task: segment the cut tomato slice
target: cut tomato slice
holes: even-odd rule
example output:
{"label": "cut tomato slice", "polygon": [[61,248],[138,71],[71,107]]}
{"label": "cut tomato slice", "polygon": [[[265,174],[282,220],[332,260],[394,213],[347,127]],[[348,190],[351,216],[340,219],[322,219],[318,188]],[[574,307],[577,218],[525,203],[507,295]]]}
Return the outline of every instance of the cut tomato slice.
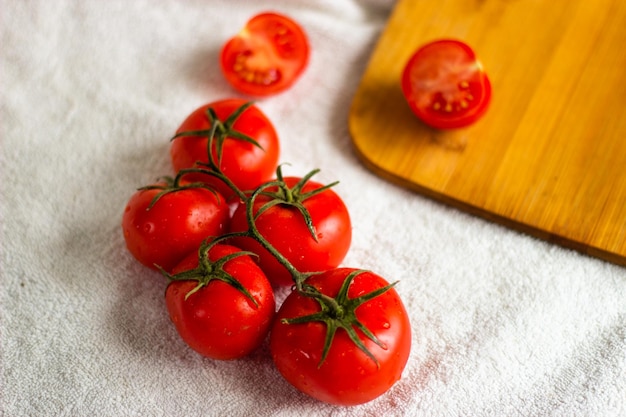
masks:
{"label": "cut tomato slice", "polygon": [[491,84],[481,64],[471,47],[459,40],[445,39],[428,43],[417,50],[407,62],[402,75],[402,87],[403,93],[412,111],[427,125],[440,129],[448,129],[465,127],[475,122],[486,112],[491,98]]}
{"label": "cut tomato slice", "polygon": [[310,52],[307,37],[299,24],[286,16],[268,12],[259,14],[250,19],[242,30],[225,44],[222,50],[220,60],[222,72],[229,83],[237,90],[245,94],[256,96],[266,96],[280,92],[291,86],[307,66]]}

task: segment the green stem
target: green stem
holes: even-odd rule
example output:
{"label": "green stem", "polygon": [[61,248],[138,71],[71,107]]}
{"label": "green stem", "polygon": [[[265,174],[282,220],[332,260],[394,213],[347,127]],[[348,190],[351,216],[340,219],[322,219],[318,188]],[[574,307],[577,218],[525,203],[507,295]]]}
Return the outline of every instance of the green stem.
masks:
{"label": "green stem", "polygon": [[311,275],[306,273],[298,271],[287,259],[262,236],[257,227],[254,215],[254,203],[256,199],[266,188],[279,185],[278,182],[268,182],[257,188],[249,197],[244,200],[246,205],[246,217],[248,225],[248,235],[255,240],[275,258],[289,273],[293,278],[296,288],[300,292],[302,292],[304,281]]}
{"label": "green stem", "polygon": [[[181,170],[173,181],[176,185],[184,175],[191,173],[200,173],[213,176],[224,182],[239,198],[246,207],[247,231],[223,235],[219,240],[224,240],[236,237],[248,237],[254,239],[278,261],[288,272],[292,277],[296,291],[306,297],[315,299],[321,304],[325,306],[332,317],[339,319],[345,315],[342,306],[336,299],[323,294],[316,288],[305,283],[306,279],[315,273],[299,271],[276,249],[261,234],[256,225],[254,210],[254,204],[257,197],[270,187],[277,187],[285,203],[296,206],[303,216],[305,222],[311,233],[313,239],[317,239],[309,214],[301,204],[296,204],[296,200],[302,198],[306,199],[335,185],[334,183],[302,195],[302,189],[307,181],[320,170],[314,170],[309,173],[292,189],[285,185],[280,165],[277,170],[277,180],[262,184],[248,196],[245,192],[239,189],[222,171],[220,167],[223,143],[227,137],[231,137],[248,142],[263,149],[254,139],[234,130],[233,125],[240,115],[254,104],[250,102],[240,107],[224,121],[219,120],[213,108],[208,108],[205,115],[210,123],[210,129],[204,130],[183,132],[176,134],[172,140],[183,136],[201,136],[207,138],[207,163],[197,163],[200,167]],[[278,203],[272,203],[260,208],[257,217],[266,210]],[[212,151],[215,144],[217,160]],[[204,265],[205,269],[210,265]]]}

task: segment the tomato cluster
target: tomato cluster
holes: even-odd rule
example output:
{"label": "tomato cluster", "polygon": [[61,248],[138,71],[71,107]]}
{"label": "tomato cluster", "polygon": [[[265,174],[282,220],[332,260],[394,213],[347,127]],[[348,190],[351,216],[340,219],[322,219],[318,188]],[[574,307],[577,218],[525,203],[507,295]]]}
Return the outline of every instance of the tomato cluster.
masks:
{"label": "tomato cluster", "polygon": [[[161,271],[168,281],[165,297],[167,309],[172,322],[183,341],[199,354],[219,361],[241,358],[257,349],[268,337],[271,357],[281,375],[297,389],[319,400],[338,405],[361,404],[382,395],[399,379],[408,359],[411,343],[411,329],[407,313],[393,283],[369,271],[340,267],[350,247],[352,228],[350,216],[342,198],[332,190],[335,183],[326,185],[313,181],[316,169],[300,177],[284,177],[278,161],[280,144],[273,123],[256,105],[243,99],[231,98],[210,103],[192,112],[182,123],[171,140],[170,155],[176,175],[138,189],[131,197],[123,214],[122,227],[128,250],[144,266]],[[292,289],[278,310],[274,290],[281,287]]]}

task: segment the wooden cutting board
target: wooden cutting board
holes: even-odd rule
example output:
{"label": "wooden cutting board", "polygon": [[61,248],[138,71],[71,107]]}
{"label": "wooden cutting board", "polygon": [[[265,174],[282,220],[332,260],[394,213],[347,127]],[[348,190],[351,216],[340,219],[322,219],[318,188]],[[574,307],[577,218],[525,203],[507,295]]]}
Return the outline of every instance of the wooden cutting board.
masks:
{"label": "wooden cutting board", "polygon": [[[349,118],[350,132],[357,152],[367,166],[383,177],[448,204],[542,238],[618,264],[626,265],[626,0],[400,0],[379,40],[353,100]],[[399,81],[405,62],[420,45],[437,38],[455,38],[465,41],[475,49],[492,82],[493,98],[487,114],[473,126],[455,131],[439,131],[426,127],[412,114],[404,100]]]}

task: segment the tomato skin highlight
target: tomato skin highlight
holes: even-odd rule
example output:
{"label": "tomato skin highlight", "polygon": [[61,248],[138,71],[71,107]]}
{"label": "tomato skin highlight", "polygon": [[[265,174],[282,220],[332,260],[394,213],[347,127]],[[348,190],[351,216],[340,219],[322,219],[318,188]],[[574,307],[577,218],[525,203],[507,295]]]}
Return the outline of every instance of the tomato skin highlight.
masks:
{"label": "tomato skin highlight", "polygon": [[189,253],[195,251],[205,239],[223,234],[228,229],[229,215],[229,206],[222,195],[203,188],[190,188],[163,195],[149,210],[148,207],[160,190],[138,190],[129,199],[122,217],[122,227],[127,249],[140,263],[152,269],[158,269],[155,264],[168,271]]}
{"label": "tomato skin highlight", "polygon": [[277,13],[267,12],[256,15],[250,19],[239,33],[225,43],[220,54],[220,66],[226,80],[239,92],[249,95],[262,97],[272,95],[288,89],[300,76],[308,64],[310,49],[307,37],[301,26],[289,17]]}
{"label": "tomato skin highlight", "polygon": [[[352,227],[348,210],[341,198],[332,189],[328,189],[305,200],[303,205],[309,212],[316,232],[317,242],[313,239],[301,213],[295,208],[287,205],[277,205],[266,211],[256,218],[256,226],[261,235],[300,272],[317,272],[337,267],[344,259],[349,249],[352,238]],[[292,276],[272,255],[257,242],[250,238],[235,238],[232,243],[243,249],[257,254],[259,264],[274,286],[289,286],[293,284]],[[241,232],[248,229],[245,205],[239,205],[235,211],[230,223],[230,232]],[[271,199],[261,194],[255,201],[253,213],[257,213],[261,207]],[[321,188],[322,184],[309,180],[301,191],[306,192]],[[285,176],[284,181],[290,187],[296,184],[301,178]],[[269,192],[276,188],[268,188]]]}
{"label": "tomato skin highlight", "polygon": [[[300,324],[285,324],[280,320],[313,314],[320,311],[319,303],[294,291],[284,301],[278,312],[270,333],[270,349],[273,360],[282,376],[297,389],[323,402],[338,405],[356,405],[371,401],[388,391],[400,378],[409,356],[411,345],[411,327],[407,313],[396,291],[393,288],[358,307],[356,313],[358,320],[385,344],[385,350],[358,331],[361,340],[378,361],[378,365],[353,343],[343,329],[337,330],[328,354],[323,363],[319,366],[326,334],[326,325],[321,322],[311,322]],[[336,296],[344,280],[355,269],[349,268],[338,268],[311,277],[306,282],[319,289],[322,293],[332,297]],[[358,297],[389,284],[381,277],[369,271],[356,276],[348,291],[349,298]]]}
{"label": "tomato skin highlight", "polygon": [[[275,313],[275,300],[271,285],[261,270],[248,255],[242,255],[227,262],[223,269],[239,281],[249,292],[257,302],[257,306],[241,292],[229,284],[219,280],[213,280],[185,299],[186,295],[197,286],[198,282],[193,280],[173,281],[168,285],[165,296],[167,309],[171,319],[181,337],[187,345],[200,354],[213,359],[228,360],[244,357],[259,347],[266,338]],[[209,257],[212,262],[232,253],[240,252],[240,249],[229,245],[217,244],[209,250]],[[198,254],[192,253],[173,269],[173,274],[193,269],[198,266]]]}
{"label": "tomato skin highlight", "polygon": [[420,47],[410,58],[405,65],[402,75],[401,86],[405,98],[413,113],[429,126],[439,129],[453,129],[466,127],[474,123],[485,114],[491,100],[492,90],[490,81],[475,53],[469,45],[454,39],[443,39],[428,43]]}
{"label": "tomato skin highlight", "polygon": [[[260,148],[242,140],[229,137],[223,143],[221,162],[219,166],[222,172],[242,191],[252,190],[272,178],[277,167],[280,150],[279,138],[273,124],[259,108],[253,105],[243,112],[233,125],[234,129],[256,140]],[[207,149],[208,143],[208,137],[192,136],[182,136],[172,141],[170,152],[173,167],[176,172],[182,169],[197,167],[196,162],[208,163]],[[209,107],[214,109],[219,120],[224,121],[236,110],[247,102],[241,99],[226,99],[209,103],[194,110],[183,122],[175,133],[208,129],[212,126],[206,115],[206,111]],[[210,175],[196,174],[190,174],[185,177],[191,180],[200,180],[216,188],[228,200],[233,195],[233,191],[222,181]],[[217,162],[217,148],[215,142],[211,153]]]}

